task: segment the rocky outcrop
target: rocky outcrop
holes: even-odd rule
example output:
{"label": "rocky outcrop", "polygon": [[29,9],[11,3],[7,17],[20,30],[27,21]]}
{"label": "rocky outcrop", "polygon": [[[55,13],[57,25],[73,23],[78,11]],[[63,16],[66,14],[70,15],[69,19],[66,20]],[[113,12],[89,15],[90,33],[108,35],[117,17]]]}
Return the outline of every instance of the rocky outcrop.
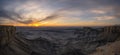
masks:
{"label": "rocky outcrop", "polygon": [[0,26],[0,54],[5,55],[5,54],[7,50],[5,49],[9,47],[7,46],[10,46],[11,43],[15,36],[15,28],[12,26]]}
{"label": "rocky outcrop", "polygon": [[94,52],[89,55],[120,55],[120,41],[114,41],[116,42],[108,43],[107,44],[103,46],[97,47],[95,52]]}
{"label": "rocky outcrop", "polygon": [[29,50],[28,52],[29,49],[26,44],[26,40],[21,38],[17,37],[16,32],[16,28],[13,26],[0,26],[0,55],[30,55],[28,54]]}
{"label": "rocky outcrop", "polygon": [[120,46],[119,42],[120,44],[120,26],[108,26],[103,28],[103,32],[100,34],[98,38],[100,39],[96,41],[98,41],[98,43],[105,43],[101,45],[101,44],[96,48],[95,52],[94,52],[91,54],[89,55],[120,55],[120,47],[118,46]]}
{"label": "rocky outcrop", "polygon": [[6,46],[12,41],[14,36],[15,36],[15,28],[12,26],[0,26],[0,45],[1,47],[0,48],[2,48]]}
{"label": "rocky outcrop", "polygon": [[108,26],[103,28],[103,32],[99,35],[100,40],[103,40],[105,42],[113,42],[117,40],[118,39],[119,41],[120,37],[120,26]]}

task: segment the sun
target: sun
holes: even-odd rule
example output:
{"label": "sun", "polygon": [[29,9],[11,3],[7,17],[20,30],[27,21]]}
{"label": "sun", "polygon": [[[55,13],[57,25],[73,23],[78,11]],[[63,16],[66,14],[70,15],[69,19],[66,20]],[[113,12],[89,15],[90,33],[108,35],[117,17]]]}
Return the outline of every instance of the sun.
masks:
{"label": "sun", "polygon": [[33,23],[29,24],[29,26],[39,27],[40,25],[40,23]]}
{"label": "sun", "polygon": [[37,27],[40,26],[40,25],[36,23],[37,24],[34,24],[32,25]]}

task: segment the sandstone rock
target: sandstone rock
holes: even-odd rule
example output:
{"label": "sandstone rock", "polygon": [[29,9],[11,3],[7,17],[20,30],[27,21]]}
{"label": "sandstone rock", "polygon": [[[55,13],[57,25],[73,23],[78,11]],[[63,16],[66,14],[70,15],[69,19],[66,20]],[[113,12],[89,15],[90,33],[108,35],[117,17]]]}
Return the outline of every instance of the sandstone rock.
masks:
{"label": "sandstone rock", "polygon": [[104,26],[103,31],[99,36],[100,39],[107,42],[112,42],[118,39],[119,37],[120,39],[120,26],[107,26],[109,27],[105,27]]}
{"label": "sandstone rock", "polygon": [[27,46],[25,43],[26,41],[24,39],[17,37],[16,32],[16,28],[13,26],[0,26],[0,55],[29,55],[27,52],[28,49],[29,50],[28,48],[27,50]]}
{"label": "sandstone rock", "polygon": [[96,51],[93,53],[89,55],[120,55],[120,41],[115,41],[117,42],[107,43],[106,45],[98,47],[97,49],[96,47]]}

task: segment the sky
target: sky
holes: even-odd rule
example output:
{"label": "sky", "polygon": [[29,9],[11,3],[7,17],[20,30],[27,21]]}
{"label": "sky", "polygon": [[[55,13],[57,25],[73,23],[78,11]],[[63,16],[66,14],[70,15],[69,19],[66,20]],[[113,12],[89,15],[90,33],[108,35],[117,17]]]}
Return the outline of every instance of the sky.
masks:
{"label": "sky", "polygon": [[0,0],[0,25],[6,25],[23,26],[100,26],[113,25],[120,24],[120,0]]}

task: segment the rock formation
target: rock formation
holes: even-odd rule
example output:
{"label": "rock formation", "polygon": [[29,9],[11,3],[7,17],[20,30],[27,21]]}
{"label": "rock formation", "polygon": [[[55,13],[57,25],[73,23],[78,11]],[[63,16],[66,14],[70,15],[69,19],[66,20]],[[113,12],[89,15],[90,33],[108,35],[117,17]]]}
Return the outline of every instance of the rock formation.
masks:
{"label": "rock formation", "polygon": [[[27,53],[27,50],[29,50],[29,49],[27,49],[28,47],[26,46],[26,44],[25,44],[25,39],[19,38],[19,37],[17,37],[17,35],[16,35],[16,28],[14,26],[0,26],[0,55],[30,55]],[[28,51],[28,52],[30,52]]]}
{"label": "rock formation", "polygon": [[[16,28],[13,26],[0,26],[0,55],[103,55],[101,54],[106,55],[110,53],[108,52],[114,52],[110,54],[115,55],[119,55],[120,50],[118,49],[120,48],[118,43],[120,43],[120,26],[110,26],[98,28],[84,27],[85,28],[75,29],[72,33],[77,37],[64,39],[63,40],[61,39],[57,39],[53,40],[54,39],[49,39],[42,37],[41,37],[34,39],[29,39],[25,38],[26,35],[26,34],[28,35],[29,35],[33,32],[29,33],[24,32],[19,32],[19,30],[16,34]],[[49,32],[45,34],[49,37],[51,37],[47,34],[50,32],[54,32],[49,30]],[[58,32],[60,30],[55,30],[54,33]],[[59,33],[62,33],[61,29]],[[40,30],[39,31],[36,29],[38,33]],[[64,33],[66,33],[65,30]],[[23,33],[27,33],[25,34]]]}

